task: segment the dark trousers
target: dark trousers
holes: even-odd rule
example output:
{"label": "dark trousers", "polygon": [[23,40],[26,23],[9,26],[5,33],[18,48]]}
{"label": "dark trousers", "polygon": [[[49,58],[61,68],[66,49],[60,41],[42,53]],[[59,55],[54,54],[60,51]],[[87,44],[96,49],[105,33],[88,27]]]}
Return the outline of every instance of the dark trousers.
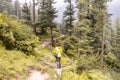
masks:
{"label": "dark trousers", "polygon": [[54,54],[55,59],[56,57],[56,63],[57,61],[60,62],[61,61],[61,57],[57,57],[59,56],[56,54]]}

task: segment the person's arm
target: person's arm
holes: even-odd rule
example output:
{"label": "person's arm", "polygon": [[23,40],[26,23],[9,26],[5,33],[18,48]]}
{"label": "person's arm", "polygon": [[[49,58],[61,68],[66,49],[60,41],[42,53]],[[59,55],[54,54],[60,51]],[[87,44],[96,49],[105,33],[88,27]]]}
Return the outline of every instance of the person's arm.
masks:
{"label": "person's arm", "polygon": [[53,51],[54,55],[56,52],[56,47]]}
{"label": "person's arm", "polygon": [[63,50],[61,46],[60,49],[60,53],[63,54]]}

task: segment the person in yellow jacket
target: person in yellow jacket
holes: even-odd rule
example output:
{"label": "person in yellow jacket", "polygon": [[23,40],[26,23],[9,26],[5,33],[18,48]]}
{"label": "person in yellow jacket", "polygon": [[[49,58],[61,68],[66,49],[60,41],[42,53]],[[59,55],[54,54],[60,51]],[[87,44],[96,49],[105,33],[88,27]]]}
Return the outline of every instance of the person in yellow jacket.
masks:
{"label": "person in yellow jacket", "polygon": [[57,45],[54,49],[53,51],[54,55],[55,59],[56,57],[56,62],[58,62],[57,65],[58,68],[61,68],[61,63],[60,63],[63,52],[63,50],[59,43],[57,43]]}

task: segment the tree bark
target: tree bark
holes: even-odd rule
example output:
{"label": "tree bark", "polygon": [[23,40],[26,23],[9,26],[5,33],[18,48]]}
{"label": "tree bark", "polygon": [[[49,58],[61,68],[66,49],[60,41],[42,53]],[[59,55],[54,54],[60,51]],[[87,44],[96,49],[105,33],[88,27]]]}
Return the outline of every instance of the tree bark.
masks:
{"label": "tree bark", "polygon": [[[53,46],[53,33],[52,20],[52,15],[51,14],[47,14],[49,15],[50,24],[50,28],[51,40],[51,49]],[[50,0],[49,6],[51,10],[52,7],[52,1]]]}
{"label": "tree bark", "polygon": [[89,17],[90,15],[90,9],[89,11],[90,5],[90,0],[88,0],[88,10],[87,11]]}
{"label": "tree bark", "polygon": [[51,47],[53,47],[53,30],[52,26],[50,26],[50,30],[51,38]]}
{"label": "tree bark", "polygon": [[35,18],[35,0],[33,0],[33,25],[34,31],[33,31],[36,35],[37,32],[36,31]]}
{"label": "tree bark", "polygon": [[16,7],[17,11],[16,9],[17,19],[18,21],[19,18],[19,11],[18,7],[19,3],[18,5],[18,0],[16,0],[16,5],[17,3]]}
{"label": "tree bark", "polygon": [[104,30],[102,33],[102,42],[101,46],[102,44],[101,51],[101,65],[100,63],[101,67],[101,70],[103,68],[104,64]]}
{"label": "tree bark", "polygon": [[[71,30],[73,26],[72,25],[72,14],[71,13],[72,13],[70,9],[70,18],[71,19],[70,22],[70,28]],[[70,8],[71,10],[72,8],[72,4],[71,0],[70,1]],[[71,37],[72,33],[71,35],[72,32],[70,31],[69,33]]]}
{"label": "tree bark", "polygon": [[[78,61],[80,58],[80,53],[81,53],[79,49],[80,49],[80,42],[77,43],[79,43],[78,46]],[[78,41],[82,40],[81,39],[81,31],[79,31],[78,34]]]}

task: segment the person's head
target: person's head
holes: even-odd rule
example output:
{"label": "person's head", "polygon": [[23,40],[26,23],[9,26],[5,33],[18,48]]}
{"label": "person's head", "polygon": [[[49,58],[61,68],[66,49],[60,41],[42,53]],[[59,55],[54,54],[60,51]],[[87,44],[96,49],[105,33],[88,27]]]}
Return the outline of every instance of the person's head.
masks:
{"label": "person's head", "polygon": [[57,41],[56,46],[60,46],[60,43],[58,42]]}

